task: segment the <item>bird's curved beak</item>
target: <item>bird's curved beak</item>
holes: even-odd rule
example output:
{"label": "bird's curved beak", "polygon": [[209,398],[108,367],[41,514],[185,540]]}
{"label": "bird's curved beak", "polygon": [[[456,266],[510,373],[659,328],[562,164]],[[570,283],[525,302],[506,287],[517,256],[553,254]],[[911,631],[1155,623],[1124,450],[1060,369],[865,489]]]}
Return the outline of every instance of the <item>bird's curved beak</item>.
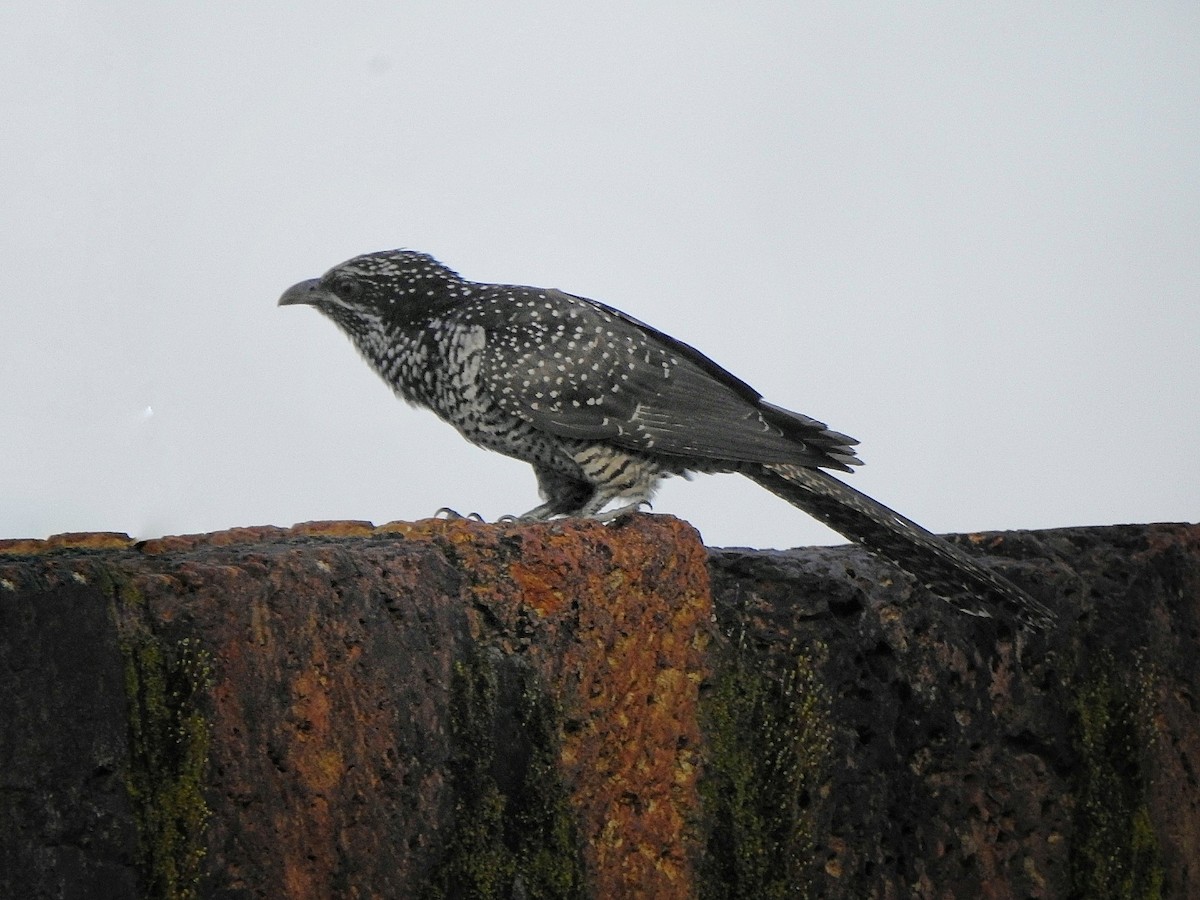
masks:
{"label": "bird's curved beak", "polygon": [[309,279],[298,283],[287,289],[278,300],[277,306],[292,305],[313,305],[325,298],[325,293],[319,286],[319,279]]}

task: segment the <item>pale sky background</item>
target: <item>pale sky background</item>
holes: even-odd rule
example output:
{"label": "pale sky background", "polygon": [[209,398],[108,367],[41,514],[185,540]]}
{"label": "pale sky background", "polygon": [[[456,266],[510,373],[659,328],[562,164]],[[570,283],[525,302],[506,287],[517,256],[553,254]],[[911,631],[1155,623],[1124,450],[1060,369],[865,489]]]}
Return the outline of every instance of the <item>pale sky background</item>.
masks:
{"label": "pale sky background", "polygon": [[[529,466],[469,446],[447,425],[396,400],[332,323],[308,308],[275,308],[284,288],[358,253],[401,246],[429,251],[471,279],[558,287],[615,305],[694,345],[777,402],[860,438],[865,465],[850,482],[938,532],[1200,519],[1200,3],[448,3],[7,2],[0,6],[0,60],[3,320],[0,329],[0,537],[39,537],[62,531],[119,530],[141,537],[328,518],[417,519],[445,505],[491,517],[528,510],[538,499]],[[744,478],[724,476],[669,482],[654,507],[692,520],[711,545],[792,546],[841,540]]]}

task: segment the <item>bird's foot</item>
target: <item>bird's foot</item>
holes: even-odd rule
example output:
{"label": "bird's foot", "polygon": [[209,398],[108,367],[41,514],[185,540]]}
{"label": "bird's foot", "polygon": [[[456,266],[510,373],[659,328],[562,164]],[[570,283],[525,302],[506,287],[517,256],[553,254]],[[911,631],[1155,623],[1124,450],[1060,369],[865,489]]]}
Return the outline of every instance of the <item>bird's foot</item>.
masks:
{"label": "bird's foot", "polygon": [[442,507],[434,512],[434,518],[443,519],[450,521],[457,520],[464,520],[482,523],[486,521],[479,513],[473,512],[466,515],[465,516],[448,507]]}
{"label": "bird's foot", "polygon": [[644,506],[646,512],[652,511],[652,505],[650,501],[642,499],[612,510],[595,514],[588,516],[602,523],[607,524],[632,515],[642,511]]}
{"label": "bird's foot", "polygon": [[[578,517],[592,519],[606,524],[641,511],[652,511],[651,502],[643,499],[608,511],[600,512],[591,512],[586,509],[575,511],[562,511],[549,504],[543,504],[520,515],[505,514],[497,518],[496,524],[523,524],[547,521],[554,519]],[[448,508],[444,507],[438,510],[438,516],[450,519],[460,519],[465,517]],[[476,513],[464,518],[483,521]]]}
{"label": "bird's foot", "polygon": [[499,521],[510,523],[525,523],[546,521],[561,513],[552,505],[547,503],[538,506],[518,516],[510,515],[503,516]]}

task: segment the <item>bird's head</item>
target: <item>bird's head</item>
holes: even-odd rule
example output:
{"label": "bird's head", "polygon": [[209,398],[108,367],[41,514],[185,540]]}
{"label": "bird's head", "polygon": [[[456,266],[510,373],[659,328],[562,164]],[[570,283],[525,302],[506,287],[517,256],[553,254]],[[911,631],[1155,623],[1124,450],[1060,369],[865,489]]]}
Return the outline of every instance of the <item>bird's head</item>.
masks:
{"label": "bird's head", "polygon": [[351,335],[360,337],[371,331],[404,327],[427,319],[452,306],[471,291],[459,275],[427,254],[409,250],[391,250],[362,255],[335,266],[319,278],[299,282],[285,291],[277,305],[311,305],[333,320]]}

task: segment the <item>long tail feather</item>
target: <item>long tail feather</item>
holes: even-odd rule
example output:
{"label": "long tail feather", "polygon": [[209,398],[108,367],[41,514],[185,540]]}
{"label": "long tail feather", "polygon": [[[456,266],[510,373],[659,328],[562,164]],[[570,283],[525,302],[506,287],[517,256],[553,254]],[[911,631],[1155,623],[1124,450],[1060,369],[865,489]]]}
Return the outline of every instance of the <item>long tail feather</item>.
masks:
{"label": "long tail feather", "polygon": [[1025,625],[1038,630],[1052,626],[1055,616],[1048,608],[956,546],[821,470],[792,465],[780,464],[746,469],[743,474],[853,541],[882,556],[920,580],[928,588],[970,614],[990,616],[986,603],[993,604]]}

